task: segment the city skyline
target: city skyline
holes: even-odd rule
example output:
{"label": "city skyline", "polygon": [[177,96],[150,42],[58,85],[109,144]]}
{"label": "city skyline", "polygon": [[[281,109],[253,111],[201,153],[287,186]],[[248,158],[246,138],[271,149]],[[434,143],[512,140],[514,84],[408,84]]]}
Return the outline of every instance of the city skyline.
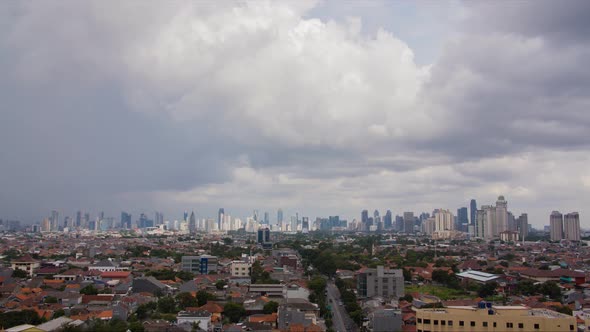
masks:
{"label": "city skyline", "polygon": [[[373,210],[373,217],[369,217],[369,210],[365,209],[355,215],[349,216],[338,213],[333,213],[325,215],[311,215],[299,210],[287,211],[287,219],[295,217],[300,221],[304,218],[326,218],[330,216],[337,216],[349,222],[357,221],[358,223],[376,225],[381,222],[383,226],[387,223],[395,229],[395,220],[387,218],[403,217],[405,213],[411,213],[418,219],[422,220],[424,213],[435,216],[438,211],[445,211],[454,217],[453,226],[447,229],[461,229],[461,224],[472,225],[477,228],[477,219],[472,221],[470,215],[475,199],[471,199],[469,205],[456,207],[457,214],[452,213],[453,207],[441,209],[437,207],[427,211],[410,211],[403,209],[398,212],[389,208]],[[225,208],[219,208],[216,215],[201,214],[198,210],[195,216],[195,210],[191,210],[189,219],[188,209],[181,213],[174,213],[166,214],[156,210],[152,211],[155,217],[152,221],[154,225],[161,225],[165,220],[169,222],[178,221],[188,221],[190,226],[195,224],[195,219],[202,220],[213,220],[218,230],[226,217],[242,220],[252,219],[262,224],[281,224],[285,222],[283,209],[279,208],[272,210],[261,210],[264,217],[260,217],[259,209],[254,209],[252,213],[240,214],[225,213]],[[76,225],[80,225],[83,218],[88,224],[91,214],[86,210],[78,210],[70,215],[66,212],[54,210],[49,214],[42,217],[37,221],[27,222],[23,224],[40,224],[42,228],[46,219],[52,230],[67,223],[66,218]],[[512,224],[515,228],[518,222],[517,214],[524,215],[527,219],[526,223],[540,230],[547,226],[551,226],[552,214],[558,211],[553,210],[547,219],[536,223],[530,221],[527,211],[520,211],[515,215],[504,206],[504,214],[506,214],[500,222],[502,230],[507,230],[510,221],[505,218],[512,218]],[[144,215],[148,220],[152,214],[142,210],[136,213],[130,213],[126,211],[120,211],[120,225],[130,225],[135,219],[139,223]],[[96,212],[96,220],[104,219],[118,219],[101,210]],[[479,211],[484,211],[491,206],[487,204],[476,206],[475,215]],[[578,227],[585,228],[584,222],[580,222],[579,214],[577,210],[571,213],[576,215]],[[506,206],[505,196],[499,196],[497,204],[502,200]],[[463,232],[469,233],[469,229],[462,229]],[[21,220],[17,219],[3,218],[7,220]],[[188,228],[195,230],[194,226]],[[276,215],[272,219],[270,215]],[[477,234],[476,229],[473,234]],[[84,218],[81,217],[84,212]],[[140,216],[135,218],[132,216]]]}
{"label": "city skyline", "polygon": [[351,221],[364,209],[397,214],[429,212],[436,208],[455,210],[469,206],[470,199],[490,203],[505,194],[516,216],[527,212],[529,224],[545,225],[552,210],[579,212],[581,227],[590,227],[587,203],[590,199],[590,116],[587,111],[590,78],[584,69],[590,45],[589,1],[450,2],[338,1],[226,1],[214,3],[184,1],[160,3],[128,2],[116,8],[106,1],[65,1],[55,2],[1,2],[0,19],[7,27],[0,32],[0,99],[0,149],[2,153],[0,219],[39,223],[54,210],[76,220],[76,211],[82,209],[118,218],[123,210],[134,216],[155,211],[177,218],[186,210],[215,218],[221,206],[231,215],[247,216],[255,209],[275,213],[278,206],[285,210],[285,222],[297,211],[307,216],[339,215]]}

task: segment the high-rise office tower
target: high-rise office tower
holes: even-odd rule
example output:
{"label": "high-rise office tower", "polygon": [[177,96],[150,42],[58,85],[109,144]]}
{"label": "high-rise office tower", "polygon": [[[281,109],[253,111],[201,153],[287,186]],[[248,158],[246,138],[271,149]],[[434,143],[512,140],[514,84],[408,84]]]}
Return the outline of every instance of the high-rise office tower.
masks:
{"label": "high-rise office tower", "polygon": [[414,233],[414,228],[415,222],[414,213],[412,212],[404,212],[403,217],[404,227],[403,231],[406,233],[411,234],[409,233]]}
{"label": "high-rise office tower", "polygon": [[122,212],[121,213],[121,227],[127,229],[131,229],[132,227],[132,215],[124,211]]}
{"label": "high-rise office tower", "polygon": [[190,234],[191,233],[195,233],[196,231],[196,218],[194,212],[195,211],[192,211],[190,216],[188,226]]}
{"label": "high-rise office tower", "polygon": [[564,238],[563,237],[563,217],[561,213],[557,211],[553,211],[550,216],[550,240],[553,241],[559,241]]}
{"label": "high-rise office tower", "polygon": [[222,225],[224,218],[224,213],[225,215],[224,208],[219,208],[218,213],[217,224],[217,228],[218,230],[222,230]]}
{"label": "high-rise office tower", "polygon": [[91,229],[89,227],[90,218],[90,214],[89,213],[85,213],[84,215],[82,227],[85,228]]}
{"label": "high-rise office tower", "polygon": [[520,238],[524,241],[528,235],[529,226],[528,223],[528,216],[526,213],[522,213],[516,220],[516,229],[519,234]]}
{"label": "high-rise office tower", "polygon": [[361,223],[365,226],[367,225],[369,217],[368,212],[368,210],[363,210],[361,213]]}
{"label": "high-rise office tower", "polygon": [[302,230],[304,231],[308,231],[310,230],[309,223],[309,218],[307,217],[302,217]]}
{"label": "high-rise office tower", "polygon": [[75,226],[76,227],[78,228],[81,227],[82,223],[82,213],[81,211],[77,211],[76,215]]}
{"label": "high-rise office tower", "polygon": [[475,199],[471,199],[470,204],[470,221],[471,225],[475,226],[476,224],[476,220],[477,206],[476,201]]}
{"label": "high-rise office tower", "polygon": [[508,219],[507,202],[503,196],[499,196],[496,205],[496,223],[497,227],[496,232],[493,236],[498,236],[500,232],[503,232],[509,230],[508,223]]}
{"label": "high-rise office tower", "polygon": [[69,216],[68,216],[64,217],[63,229],[64,228],[72,228],[73,226],[72,218]]}
{"label": "high-rise office tower", "polygon": [[260,221],[259,220],[259,211],[255,209],[253,212],[253,220],[256,222]]}
{"label": "high-rise office tower", "polygon": [[55,210],[54,209],[51,213],[50,221],[51,225],[51,231],[57,231],[58,229],[59,217],[59,213]]}
{"label": "high-rise office tower", "polygon": [[269,212],[264,212],[264,224],[268,225],[270,223]]}
{"label": "high-rise office tower", "polygon": [[283,211],[280,207],[277,211],[277,224],[280,229],[282,229],[283,225],[284,216],[283,215]]}
{"label": "high-rise office tower", "polygon": [[154,222],[156,226],[161,225],[165,222],[164,221],[163,213],[156,211],[155,213],[155,217]]}
{"label": "high-rise office tower", "polygon": [[579,216],[578,212],[566,213],[563,218],[563,222],[564,238],[571,241],[580,241],[580,225]]}
{"label": "high-rise office tower", "polygon": [[457,222],[456,229],[459,230],[463,231],[467,231],[466,226],[469,222],[468,215],[468,210],[466,207],[462,207],[457,210]]}
{"label": "high-rise office tower", "polygon": [[389,210],[388,209],[383,219],[384,228],[387,229],[391,229],[393,226],[393,219],[392,212]]}

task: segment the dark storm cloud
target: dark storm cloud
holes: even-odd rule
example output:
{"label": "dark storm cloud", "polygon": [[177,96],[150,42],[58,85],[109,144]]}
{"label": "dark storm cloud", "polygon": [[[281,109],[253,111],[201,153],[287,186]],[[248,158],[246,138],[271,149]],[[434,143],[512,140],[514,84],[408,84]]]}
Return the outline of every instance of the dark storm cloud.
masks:
{"label": "dark storm cloud", "polygon": [[562,1],[540,0],[536,1],[468,1],[464,2],[473,10],[473,16],[466,21],[464,26],[469,32],[479,28],[483,33],[496,32],[508,34],[518,34],[530,37],[542,37],[551,42],[559,45],[568,44],[576,44],[582,41],[587,41],[590,34],[590,23],[588,19],[590,12],[590,2],[582,0]]}

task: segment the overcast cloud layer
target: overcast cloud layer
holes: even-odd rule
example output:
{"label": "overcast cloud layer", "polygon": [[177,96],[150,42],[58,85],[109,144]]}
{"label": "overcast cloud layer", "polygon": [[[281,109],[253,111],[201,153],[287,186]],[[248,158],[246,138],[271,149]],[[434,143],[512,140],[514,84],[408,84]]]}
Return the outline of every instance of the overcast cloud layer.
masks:
{"label": "overcast cloud layer", "polygon": [[219,2],[129,2],[120,6],[102,1],[22,2],[0,3],[0,217],[37,221],[54,208],[72,216],[77,208],[117,216],[122,208],[135,214],[163,210],[168,219],[180,218],[183,210],[194,210],[201,216],[213,216],[222,205],[232,215],[244,217],[254,209],[274,213],[278,207],[312,217],[338,214],[348,219],[357,218],[362,209],[426,212],[438,207],[456,209],[476,197],[479,205],[493,203],[498,195],[505,195],[514,214],[528,212],[533,225],[546,225],[551,210],[580,211],[583,226],[590,226],[586,215],[590,192],[590,70],[587,65],[590,54],[589,1],[555,1],[422,4],[410,5],[378,0],[339,7],[338,2],[291,1]]}

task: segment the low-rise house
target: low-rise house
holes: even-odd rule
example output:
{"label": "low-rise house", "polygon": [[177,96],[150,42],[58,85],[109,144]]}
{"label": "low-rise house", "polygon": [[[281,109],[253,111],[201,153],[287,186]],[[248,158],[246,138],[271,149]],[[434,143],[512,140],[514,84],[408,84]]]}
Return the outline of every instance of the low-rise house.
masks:
{"label": "low-rise house", "polygon": [[198,328],[203,330],[208,331],[211,323],[211,313],[204,311],[180,311],[177,316],[177,321],[178,325],[187,324],[197,324]]}

